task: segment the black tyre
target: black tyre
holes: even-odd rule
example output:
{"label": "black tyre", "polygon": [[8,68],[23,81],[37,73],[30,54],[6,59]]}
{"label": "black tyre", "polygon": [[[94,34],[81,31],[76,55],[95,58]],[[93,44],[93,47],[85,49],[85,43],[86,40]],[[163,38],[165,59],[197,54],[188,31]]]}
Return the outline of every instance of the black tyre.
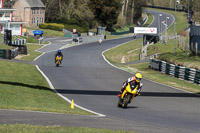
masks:
{"label": "black tyre", "polygon": [[56,67],[59,67],[59,63],[60,64],[58,60],[56,63]]}
{"label": "black tyre", "polygon": [[122,100],[123,99],[119,98],[118,105],[118,107],[122,107]]}
{"label": "black tyre", "polygon": [[122,108],[126,108],[131,98],[131,96],[132,95],[128,94],[124,96],[122,104]]}

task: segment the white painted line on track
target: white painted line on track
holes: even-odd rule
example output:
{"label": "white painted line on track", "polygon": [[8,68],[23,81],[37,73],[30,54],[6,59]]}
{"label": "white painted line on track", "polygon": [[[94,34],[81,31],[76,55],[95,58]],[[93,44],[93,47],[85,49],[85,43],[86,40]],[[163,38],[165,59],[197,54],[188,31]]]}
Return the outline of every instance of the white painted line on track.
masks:
{"label": "white painted line on track", "polygon": [[35,61],[43,55],[46,53],[44,52],[39,56],[34,59],[34,61]]}
{"label": "white painted line on track", "polygon": [[[70,100],[66,97],[65,97],[56,91],[53,85],[46,75],[43,73],[37,65],[35,65],[38,71],[41,73],[48,83],[51,89],[58,95],[66,101],[70,103],[70,105],[72,101]],[[74,106],[86,111],[87,111],[94,114],[98,115],[100,117],[105,117],[106,115],[101,114],[87,109],[80,106],[74,103]]]}

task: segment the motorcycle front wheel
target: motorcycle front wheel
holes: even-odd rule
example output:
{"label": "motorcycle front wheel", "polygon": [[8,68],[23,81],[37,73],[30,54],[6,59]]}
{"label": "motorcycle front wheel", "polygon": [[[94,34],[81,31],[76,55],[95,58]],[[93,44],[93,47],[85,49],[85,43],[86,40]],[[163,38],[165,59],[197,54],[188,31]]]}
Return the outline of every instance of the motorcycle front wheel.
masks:
{"label": "motorcycle front wheel", "polygon": [[60,62],[58,60],[56,63],[56,67],[59,67]]}
{"label": "motorcycle front wheel", "polygon": [[126,108],[131,98],[131,95],[130,94],[126,94],[123,99],[122,104],[122,108]]}

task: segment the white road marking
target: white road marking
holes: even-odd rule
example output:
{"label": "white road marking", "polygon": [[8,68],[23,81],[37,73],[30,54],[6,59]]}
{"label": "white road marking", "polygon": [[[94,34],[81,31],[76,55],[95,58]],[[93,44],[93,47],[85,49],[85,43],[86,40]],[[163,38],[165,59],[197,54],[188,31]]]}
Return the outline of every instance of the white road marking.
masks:
{"label": "white road marking", "polygon": [[[72,101],[70,100],[66,97],[65,97],[56,91],[53,85],[49,79],[40,69],[37,65],[35,65],[38,71],[41,73],[48,83],[51,89],[58,95],[66,101],[70,103],[70,105]],[[100,117],[105,117],[106,115],[101,114],[87,109],[78,105],[74,103],[74,106],[86,111],[87,111],[94,114],[98,115]]]}

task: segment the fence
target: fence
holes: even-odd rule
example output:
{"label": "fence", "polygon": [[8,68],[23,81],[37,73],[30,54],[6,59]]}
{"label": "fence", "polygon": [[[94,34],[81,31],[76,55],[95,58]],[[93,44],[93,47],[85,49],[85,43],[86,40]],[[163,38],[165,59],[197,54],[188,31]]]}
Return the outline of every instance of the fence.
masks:
{"label": "fence", "polygon": [[179,66],[174,65],[166,62],[164,61],[156,60],[151,58],[150,60],[150,64],[149,68],[159,71],[164,74],[170,75],[172,76],[180,79],[189,81],[196,84],[200,85],[200,70],[198,70],[190,68]]}

